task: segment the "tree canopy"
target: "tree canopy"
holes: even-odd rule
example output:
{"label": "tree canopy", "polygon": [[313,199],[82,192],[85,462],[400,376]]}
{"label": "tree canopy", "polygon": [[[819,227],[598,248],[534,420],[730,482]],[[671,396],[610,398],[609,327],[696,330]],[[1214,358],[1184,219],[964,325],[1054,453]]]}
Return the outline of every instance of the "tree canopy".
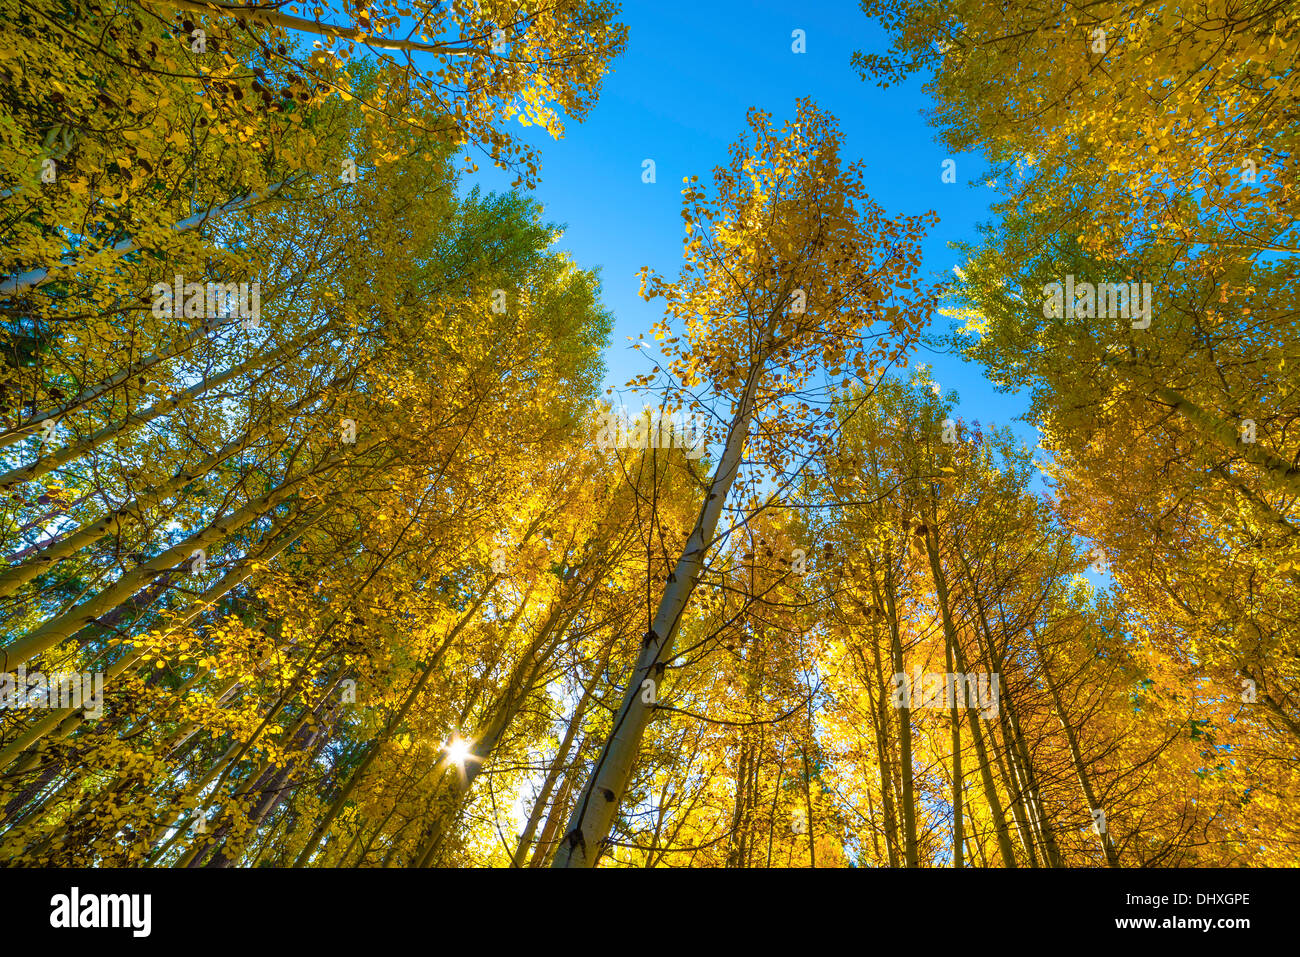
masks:
{"label": "tree canopy", "polygon": [[[24,867],[1123,867],[1296,865],[1300,765],[1300,456],[1294,178],[1296,13],[1270,5],[1099,3],[1081,9],[949,0],[862,0],[888,42],[842,66],[884,85],[923,75],[942,143],[982,153],[998,183],[993,219],[967,244],[952,282],[926,278],[922,250],[939,217],[891,212],[868,193],[865,161],[848,155],[841,121],[811,98],[737,115],[730,154],[708,177],[683,180],[681,271],[639,274],[661,357],[625,385],[644,407],[627,411],[605,381],[612,322],[596,264],[577,262],[533,192],[544,158],[513,126],[539,126],[556,139],[590,113],[629,36],[616,4],[599,0],[259,5],[181,0],[0,0],[0,550],[0,861]],[[968,420],[919,359],[921,346],[947,348],[1026,401],[1036,447],[1004,424]],[[490,193],[465,180],[479,158],[509,171],[514,188]]]}

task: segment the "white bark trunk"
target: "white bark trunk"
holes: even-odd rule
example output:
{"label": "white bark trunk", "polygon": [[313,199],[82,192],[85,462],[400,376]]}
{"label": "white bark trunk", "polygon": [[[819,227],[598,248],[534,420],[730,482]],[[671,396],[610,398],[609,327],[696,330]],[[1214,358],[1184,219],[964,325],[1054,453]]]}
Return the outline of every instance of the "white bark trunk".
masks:
{"label": "white bark trunk", "polygon": [[657,693],[676,638],[677,630],[714,536],[726,498],[738,472],[753,413],[755,389],[764,364],[760,361],[754,363],[725,446],[690,537],[669,579],[616,717],[613,731],[603,748],[592,775],[578,798],[567,832],[554,857],[552,867],[595,867],[631,775],[642,737],[655,706],[643,700],[642,683],[651,680]]}

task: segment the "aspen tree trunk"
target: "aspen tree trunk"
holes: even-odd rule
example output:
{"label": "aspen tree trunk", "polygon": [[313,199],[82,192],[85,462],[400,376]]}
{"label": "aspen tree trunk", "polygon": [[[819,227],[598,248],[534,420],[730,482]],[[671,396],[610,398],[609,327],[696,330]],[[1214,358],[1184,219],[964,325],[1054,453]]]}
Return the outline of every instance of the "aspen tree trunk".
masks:
{"label": "aspen tree trunk", "polygon": [[753,866],[754,848],[757,836],[756,831],[756,820],[758,805],[761,798],[760,780],[759,776],[763,764],[762,757],[766,749],[766,728],[759,726],[759,738],[750,768],[748,810],[742,822],[743,847],[742,852],[742,866],[748,868]]}
{"label": "aspen tree trunk", "polygon": [[1165,384],[1149,380],[1131,359],[1114,363],[1129,375],[1135,385],[1150,388],[1154,395],[1172,408],[1199,433],[1226,451],[1241,455],[1245,460],[1258,468],[1278,486],[1292,495],[1300,495],[1300,468],[1273,453],[1258,443],[1242,441],[1240,433],[1233,424],[1205,410],[1181,393]]}
{"label": "aspen tree trunk", "polygon": [[[872,848],[876,861],[881,858],[880,844],[878,830],[875,825],[877,818],[876,806],[868,786],[865,791],[868,808],[868,820],[870,824],[869,828],[872,841]],[[896,864],[891,852],[890,857],[890,866],[895,868]],[[885,844],[888,848],[888,840]]]}
{"label": "aspen tree trunk", "polygon": [[1032,758],[1020,728],[1019,722],[1013,709],[1009,709],[1007,716],[1015,739],[1016,747],[1021,757],[1023,773],[1035,818],[1038,822],[1049,864],[1053,867],[1063,866],[1051,821],[1047,814],[1041,796],[1040,787],[1032,766]]}
{"label": "aspen tree trunk", "polygon": [[[96,797],[108,795],[122,790],[128,779],[119,775],[111,784],[94,793],[84,793],[70,798],[70,804],[64,815],[66,819],[71,820],[76,818],[85,804]],[[79,785],[82,781],[81,775],[73,774],[61,784],[25,810],[22,817],[27,817],[41,813],[70,786]],[[48,846],[57,834],[56,830],[51,832],[39,843],[39,847]],[[24,853],[34,849],[28,848]]]}
{"label": "aspen tree trunk", "polygon": [[804,786],[810,859],[810,868],[816,868],[813,812],[811,798],[811,779],[806,746],[801,744],[801,756],[804,775]]}
{"label": "aspen tree trunk", "polygon": [[[344,671],[339,670],[323,690],[316,704],[303,709],[284,737],[289,750],[306,750],[312,748],[316,739],[324,734],[324,725],[336,721],[339,709],[331,700],[343,678]],[[243,806],[247,795],[260,790],[265,795],[268,782],[280,777],[274,761],[265,758],[256,770],[250,772],[228,798],[220,800],[221,805]],[[208,842],[202,853],[192,860],[196,863],[205,856],[210,847],[218,854],[217,841],[227,835],[230,829],[222,827]],[[285,692],[264,719],[261,727],[274,718],[287,704],[289,694]],[[260,727],[228,764],[238,762],[260,733]],[[224,784],[227,775],[223,773],[214,790],[214,797],[209,799],[209,807],[218,803],[215,794]],[[284,770],[291,770],[297,758],[288,761]],[[325,719],[316,722],[323,708],[327,709]],[[297,741],[302,741],[301,747],[294,747]]]}
{"label": "aspen tree trunk", "polygon": [[[1054,852],[1054,842],[1048,826],[1042,817],[1041,808],[1035,796],[1033,776],[1026,766],[1027,759],[1022,751],[1014,727],[1004,713],[1001,723],[1001,728],[1007,764],[1016,782],[1016,793],[1023,808],[1025,819],[1036,843],[1041,844],[1046,867],[1060,867],[1058,857]],[[1003,711],[1008,707],[1004,701]]]}
{"label": "aspen tree trunk", "polygon": [[135,521],[136,515],[144,509],[163,502],[222,463],[244,451],[262,436],[270,432],[277,422],[283,421],[318,399],[321,393],[317,391],[270,416],[260,425],[252,426],[241,436],[228,443],[201,463],[138,495],[109,514],[45,545],[20,565],[9,568],[0,573],[0,598],[12,594],[37,575],[47,571],[57,562],[77,552],[115,530],[122,522]]}
{"label": "aspen tree trunk", "polygon": [[[12,533],[13,538],[18,539],[34,529],[43,529],[58,516],[68,514],[71,510],[84,504],[94,496],[94,491],[90,491],[72,503],[53,507],[42,515],[30,520]],[[11,563],[20,562],[59,536],[56,534],[8,556],[7,560]]]}
{"label": "aspen tree trunk", "polygon": [[154,366],[185,354],[192,346],[208,337],[212,331],[242,321],[236,316],[223,319],[188,333],[177,342],[171,351],[152,354],[125,368],[103,382],[84,390],[74,398],[60,406],[49,408],[33,415],[17,425],[0,433],[0,449],[19,443],[41,428],[41,423],[48,419],[56,421],[77,410],[132,378],[136,377]]}
{"label": "aspen tree trunk", "polygon": [[[201,722],[191,720],[179,729],[163,748],[169,757],[174,757],[202,728]],[[219,684],[213,695],[215,705],[223,706],[243,684],[243,677],[235,676]],[[257,669],[259,674],[265,671],[271,660],[273,652],[263,658]],[[278,705],[275,710],[280,710]]]}
{"label": "aspen tree trunk", "polygon": [[[518,622],[522,617],[536,588],[537,582],[533,580],[526,588],[516,609],[511,615],[502,631],[500,640],[494,643],[495,651],[483,670],[484,676],[491,674],[506,655],[507,640],[514,635]],[[462,709],[457,722],[457,729],[462,730],[484,690],[484,681],[475,684]],[[549,622],[554,620],[561,603],[553,602],[550,606]],[[522,655],[514,667],[510,681],[513,681],[523,659]]]}
{"label": "aspen tree trunk", "polygon": [[[899,709],[901,778],[901,795],[903,807],[904,842],[904,859],[906,867],[914,868],[919,866],[919,853],[916,828],[912,759],[910,716],[910,696]],[[877,588],[873,559],[868,558],[873,591],[879,607],[884,607],[890,631],[891,656],[896,675],[906,675],[894,593],[892,570],[885,555],[883,588]]]}
{"label": "aspen tree trunk", "polygon": [[1232,473],[1223,465],[1213,465],[1210,470],[1220,477],[1252,505],[1257,510],[1271,521],[1289,534],[1300,532],[1300,528],[1288,520],[1286,516],[1278,511],[1257,493],[1246,485],[1242,480]]}
{"label": "aspen tree trunk", "polygon": [[[1000,686],[999,722],[1005,747],[1007,764],[1017,780],[1017,793],[1024,806],[1026,820],[1037,832],[1042,843],[1048,866],[1061,867],[1059,851],[1052,830],[1039,797],[1028,750],[1020,731],[1013,704],[1006,681],[1002,679]],[[995,672],[1005,679],[1003,660],[990,629],[982,602],[972,580],[971,598],[976,612],[977,627],[975,635],[982,651],[991,663]]]}
{"label": "aspen tree trunk", "polygon": [[[252,858],[248,863],[249,869],[258,867],[268,851],[275,847],[278,853],[282,846],[281,837],[289,820],[289,815],[284,813],[260,842],[258,847]],[[280,866],[273,861],[272,866]]]}
{"label": "aspen tree trunk", "polygon": [[[961,756],[960,713],[956,703],[956,678],[946,678],[945,681],[948,686],[953,702],[949,710],[951,730],[952,763],[952,803],[954,820],[953,829],[953,867],[959,869],[964,866],[965,846],[964,821],[964,794]],[[952,647],[951,642],[945,642],[946,672],[950,675],[954,675]]]}
{"label": "aspen tree trunk", "polygon": [[[564,820],[568,813],[568,804],[572,789],[572,773],[565,777],[560,790],[548,813],[547,820],[533,853],[528,866],[532,868],[544,867],[548,865],[560,840]],[[579,757],[582,752],[581,746],[576,753]],[[571,771],[576,771],[576,759]]]}
{"label": "aspen tree trunk", "polygon": [[[1058,690],[1050,675],[1047,659],[1039,642],[1036,630],[1030,629],[1042,666],[1043,678],[1051,697],[1055,713],[1065,735],[1075,770],[1090,813],[1094,810],[1104,810],[1097,797],[1084,762],[1076,733],[1065,710]],[[1100,837],[1108,867],[1115,868],[1120,866],[1117,853],[1108,831],[1103,826]]]}
{"label": "aspen tree trunk", "polygon": [[[967,818],[971,823],[971,827],[974,838],[974,845],[979,854],[980,862],[980,866],[986,870],[989,866],[988,859],[984,851],[984,838],[979,832],[975,822],[975,818],[972,810],[970,801],[968,799],[967,806]],[[971,866],[974,866],[974,855],[972,855]]]}
{"label": "aspen tree trunk", "polygon": [[[30,725],[0,752],[0,772],[16,762],[24,751],[54,731],[56,740],[61,740],[75,731],[85,720],[83,708],[69,708],[51,709],[41,718]],[[129,651],[105,673],[105,686],[139,660],[141,653]],[[40,759],[33,754],[27,761],[20,762],[11,773],[17,775],[31,770]]]}
{"label": "aspen tree trunk", "polygon": [[[400,839],[405,830],[417,819],[413,818],[402,825],[394,835],[389,843],[388,849],[379,864],[380,868],[387,869],[398,852],[401,847]],[[323,846],[328,849],[329,843],[328,837],[324,842]]]}
{"label": "aspen tree trunk", "polygon": [[292,355],[309,342],[328,331],[329,324],[301,335],[270,352],[258,354],[214,376],[209,377],[187,388],[173,397],[162,399],[146,409],[131,413],[107,425],[81,441],[67,445],[47,455],[41,456],[29,465],[18,467],[0,475],[0,488],[13,483],[31,481],[85,455],[127,430],[137,428],[189,405],[197,398],[245,374],[259,369],[278,360]]}
{"label": "aspen tree trunk", "polygon": [[[445,840],[448,825],[459,818],[471,786],[492,756],[503,735],[518,713],[534,683],[542,663],[537,663],[532,669],[523,687],[517,690],[508,689],[494,709],[494,714],[485,730],[473,736],[470,745],[470,757],[462,768],[455,767],[444,758],[440,763],[441,767],[434,772],[434,801],[445,802],[443,807],[434,807],[430,813],[431,818],[426,834],[413,859],[413,866],[420,868],[428,867]],[[451,781],[445,790],[441,783],[450,776]]]}
{"label": "aspen tree trunk", "polygon": [[741,858],[740,835],[740,824],[745,808],[745,803],[748,796],[746,786],[748,770],[748,745],[742,733],[742,740],[735,777],[736,785],[728,844],[726,867],[730,868],[739,867]]}
{"label": "aspen tree trunk", "polygon": [[[885,694],[886,685],[882,668],[878,636],[873,622],[872,637],[873,660],[876,692],[870,696],[877,712],[875,721],[880,787],[884,812],[886,846],[891,869],[898,867],[899,859],[898,853],[899,839],[892,767],[891,726],[889,720]],[[864,677],[870,688],[870,675],[865,672],[866,664],[864,659]]]}
{"label": "aspen tree trunk", "polygon": [[784,772],[784,764],[785,756],[784,745],[776,760],[776,768],[777,772],[773,790],[773,796],[769,813],[768,842],[765,867],[771,868],[774,838],[776,826],[776,813],[780,795],[780,787]]}
{"label": "aspen tree trunk", "polygon": [[732,817],[726,866],[730,868],[748,868],[751,851],[750,832],[754,808],[757,798],[757,771],[761,762],[762,742],[753,740],[751,729],[741,728],[741,744],[736,777],[736,792]]}
{"label": "aspen tree trunk", "polygon": [[[591,681],[584,686],[582,695],[568,724],[564,737],[560,743],[537,798],[534,802],[527,822],[511,861],[511,868],[522,868],[532,840],[555,785],[564,768],[568,754],[584,720],[591,697],[604,672],[611,650],[606,650],[593,670]],[[578,754],[583,749],[579,745]]]}
{"label": "aspen tree trunk", "polygon": [[[0,752],[0,772],[17,762],[10,774],[19,775],[31,770],[41,761],[38,753],[31,754],[25,760],[17,761],[23,752],[53,732],[53,740],[64,740],[86,721],[84,708],[50,709],[49,713],[28,727]],[[105,673],[105,688],[112,679],[119,676],[140,659],[142,653],[129,651]]]}
{"label": "aspen tree trunk", "polygon": [[[225,783],[225,774],[219,781],[205,804],[204,811],[215,806],[240,808],[246,795],[262,789],[277,776],[277,767],[269,757],[248,773],[226,798],[218,798],[217,793]],[[206,835],[196,839],[178,863],[177,867],[197,867],[210,852],[219,853],[219,847],[225,840],[231,829],[224,824],[210,836]],[[285,737],[291,750],[295,741],[309,742],[315,739],[308,725],[308,719],[314,713],[314,709],[305,709],[295,720]],[[341,678],[337,678],[321,698],[326,699]],[[226,763],[228,767],[240,759],[237,753]],[[273,708],[273,714],[279,710],[282,704]]]}
{"label": "aspen tree trunk", "polygon": [[759,777],[766,745],[764,728],[760,726],[758,742],[754,744],[751,752],[748,777],[746,807],[740,823],[741,831],[740,866],[746,868],[753,867],[754,848],[756,837],[756,817],[761,796],[760,781]]}
{"label": "aspen tree trunk", "polygon": [[[303,757],[290,760],[286,764],[261,792],[261,796],[249,815],[250,832],[254,833],[286,797],[290,778],[303,767],[309,767],[330,740],[325,730],[332,718],[336,718],[338,709],[334,708],[331,714],[313,728],[302,748]],[[218,848],[204,866],[212,868],[230,868],[235,862],[227,853],[232,851],[228,841]],[[247,852],[240,849],[240,856]]]}
{"label": "aspen tree trunk", "polygon": [[999,774],[1002,779],[1008,798],[1008,802],[1017,827],[1017,831],[1028,858],[1030,867],[1035,868],[1040,867],[1033,830],[1026,815],[1023,794],[1018,778],[1010,769],[1011,756],[1004,744],[1000,749],[995,736],[991,736],[990,744]]}
{"label": "aspen tree trunk", "polygon": [[[169,631],[185,627],[222,597],[253,574],[252,562],[268,562],[296,541],[328,512],[332,506],[326,506],[291,528],[255,557],[247,556],[238,565],[200,595],[191,605],[184,616],[169,626]],[[84,712],[78,708],[55,709],[26,730],[0,753],[0,771],[4,770],[23,750],[57,728],[59,739],[65,738],[85,721]],[[105,673],[104,688],[109,687],[110,683],[139,660],[144,652],[128,649]],[[237,682],[233,680],[227,684],[232,687]],[[225,696],[221,693],[218,700]]]}
{"label": "aspen tree trunk", "polygon": [[[16,666],[59,644],[86,623],[110,610],[131,596],[150,578],[174,568],[189,558],[195,550],[223,542],[296,493],[299,485],[322,471],[322,467],[332,467],[342,462],[342,457],[335,453],[314,470],[286,480],[278,487],[235,512],[213,520],[209,525],[136,568],[124,573],[119,579],[93,597],[37,628],[0,650],[0,670]],[[383,444],[383,438],[373,438],[364,446],[358,445],[357,454],[361,454]]]}
{"label": "aspen tree trunk", "polygon": [[753,774],[758,761],[758,746],[751,742],[746,749],[746,766],[739,782],[741,797],[739,804],[739,813],[733,828],[736,844],[735,867],[747,867],[749,846],[747,838],[750,810],[754,797]]}
{"label": "aspen tree trunk", "polygon": [[[258,768],[224,804],[242,805],[249,794],[260,793],[260,798],[249,807],[248,822],[250,828],[255,829],[260,822],[259,812],[265,804],[265,810],[269,812],[269,803],[265,800],[281,786],[293,769],[294,761],[288,761],[286,766],[277,770],[274,765],[267,763]],[[223,826],[216,831],[208,841],[196,842],[184,865],[177,866],[225,868],[231,866],[226,852],[237,853],[235,848],[230,847],[230,828]],[[310,745],[315,743],[317,737],[309,734],[306,741]]]}
{"label": "aspen tree trunk", "polygon": [[[487,727],[470,738],[470,756],[463,769],[456,769],[448,791],[442,792],[441,783],[452,769],[446,762],[435,774],[434,801],[445,797],[448,807],[433,809],[427,835],[414,860],[414,867],[427,867],[444,841],[446,828],[444,824],[455,811],[457,816],[474,781],[489,761],[501,738],[536,685],[539,675],[599,580],[594,574],[577,596],[557,596],[547,618],[525,652],[514,667],[503,691],[491,708]],[[523,610],[525,602],[521,604],[517,617]]]}
{"label": "aspen tree trunk", "polygon": [[[999,728],[1002,739],[1002,751],[1006,764],[1005,769],[1014,785],[1009,791],[1020,810],[1030,837],[1031,845],[1036,847],[1041,845],[1047,866],[1054,866],[1051,862],[1051,856],[1047,851],[1041,825],[1039,821],[1020,753],[1007,714],[1010,704],[1008,695],[999,705]],[[1001,674],[1001,668],[996,668],[997,673]]]}
{"label": "aspen tree trunk", "polygon": [[925,544],[945,638],[945,659],[948,676],[945,680],[945,691],[951,698],[949,710],[952,746],[952,804],[954,820],[953,833],[953,867],[958,868],[964,867],[964,795],[962,783],[960,720],[954,675],[954,647],[956,643],[956,630],[950,612],[946,580],[938,553],[936,515],[932,512],[927,521]]}
{"label": "aspen tree trunk", "polygon": [[[970,714],[970,723],[986,799],[990,809],[1000,853],[1005,867],[1014,868],[1018,866],[1010,839],[1008,826],[996,785],[993,778],[982,732],[979,725],[981,717],[973,708]],[[965,656],[959,641],[953,646],[959,671],[968,673]]]}
{"label": "aspen tree trunk", "polygon": [[34,800],[58,775],[63,769],[56,763],[49,763],[40,774],[4,807],[1,819],[6,822],[18,823],[22,817],[19,812],[30,802]]}
{"label": "aspen tree trunk", "polygon": [[[364,835],[364,828],[359,825],[351,842],[338,858],[338,866],[364,867],[370,853],[378,839],[385,831],[389,823],[397,810],[396,801],[393,806],[384,817],[373,831],[353,863],[347,864],[349,858],[353,849]],[[329,791],[327,787],[324,791]]]}
{"label": "aspen tree trunk", "polygon": [[[874,673],[859,645],[852,645],[862,669],[862,680],[868,694],[876,751],[883,811],[886,850],[891,867],[898,867],[897,832],[891,767],[892,753],[888,745],[891,732],[885,700],[885,683],[880,659],[878,630],[873,619],[870,629],[873,655]],[[877,837],[874,825],[872,831],[873,843]]]}
{"label": "aspen tree trunk", "polygon": [[[755,406],[755,391],[765,360],[754,361],[719,463],[684,550],[669,578],[614,721],[613,729],[578,800],[564,840],[555,855],[552,867],[596,867],[625,793],[654,704],[643,699],[643,682],[650,681],[657,690],[675,644],[678,628],[714,537],[726,498],[739,470]],[[778,314],[779,306],[767,320],[770,330]],[[769,333],[765,330],[759,341],[765,343]]]}
{"label": "aspen tree trunk", "polygon": [[[260,192],[252,192],[235,198],[223,204],[211,206],[201,212],[182,219],[170,227],[171,232],[180,233],[188,231],[231,212],[249,208],[256,203],[268,198],[298,177],[292,177],[268,186]],[[0,283],[0,295],[9,296],[39,285],[47,279],[54,268],[76,266],[80,260],[66,255],[55,267],[32,269]],[[100,252],[109,252],[116,257],[124,256],[137,249],[137,238],[129,237]]]}
{"label": "aspen tree trunk", "polygon": [[1012,869],[1018,866],[1010,836],[1009,829],[1004,810],[992,773],[991,763],[987,751],[982,730],[979,725],[980,717],[973,710],[970,716],[973,739],[979,764],[982,784],[993,821],[996,838],[1004,866]]}
{"label": "aspen tree trunk", "polygon": [[990,735],[989,747],[1008,796],[1008,802],[1017,828],[1017,832],[1031,868],[1040,867],[1033,828],[1031,824],[1029,807],[1010,746],[1006,722],[1006,709],[1011,707],[1008,696],[1004,701],[1005,682],[1001,670],[1001,659],[996,650],[972,571],[960,549],[956,549],[955,553],[961,565],[969,590],[969,594],[977,613],[974,635],[978,650],[1000,680],[998,708],[999,726],[1003,736],[1003,746],[999,748],[996,735]]}
{"label": "aspen tree trunk", "polygon": [[[1266,691],[1261,691],[1258,696],[1260,701],[1265,704],[1269,711],[1274,717],[1278,718],[1284,727],[1300,740],[1300,723],[1290,716],[1280,703]],[[1262,685],[1262,681],[1256,681],[1256,685]]]}
{"label": "aspen tree trunk", "polygon": [[444,653],[461,630],[468,625],[491,593],[501,576],[495,574],[489,581],[483,593],[457,622],[435,651],[408,693],[402,705],[389,721],[382,732],[373,738],[365,756],[344,785],[329,810],[310,836],[292,866],[296,868],[302,867],[315,851],[334,820],[342,810],[350,796],[380,752],[381,745],[388,740],[413,706],[440,662]]}
{"label": "aspen tree trunk", "polygon": [[[223,786],[230,768],[241,760],[267,727],[291,701],[311,661],[304,661],[303,666],[287,687],[282,690],[278,698],[262,716],[259,724],[246,739],[239,740],[232,746],[234,755],[222,759],[227,769],[222,770],[216,788]],[[191,720],[175,732],[162,749],[171,758],[183,753],[189,740],[202,729],[202,724]],[[243,683],[243,677],[235,676],[218,685],[215,697],[215,704],[223,705]],[[260,675],[265,673],[277,653],[273,649],[254,667],[255,674]],[[336,617],[323,631],[317,641],[317,645],[326,638],[338,622]],[[330,688],[334,690],[343,678],[345,672],[339,671],[334,674]],[[289,644],[288,649],[293,651],[294,645]]]}
{"label": "aspen tree trunk", "polygon": [[[147,866],[155,866],[171,846],[184,836],[185,828],[178,828],[171,838],[162,843],[167,831],[174,826],[184,813],[183,809],[179,807],[155,828],[150,838],[153,849],[147,862]],[[241,750],[242,742],[236,741],[220,756],[211,762],[206,772],[187,789],[181,800],[193,799],[222,772]],[[200,809],[193,814],[192,818],[202,811]]]}
{"label": "aspen tree trunk", "polygon": [[[511,859],[511,868],[522,868],[528,856],[528,851],[543,815],[548,806],[551,795],[562,772],[577,731],[585,714],[586,705],[590,690],[588,690],[580,703],[552,762],[537,797],[533,803],[528,820]],[[590,688],[596,684],[594,680]]]}
{"label": "aspen tree trunk", "polygon": [[993,759],[1007,795],[1009,807],[1016,826],[1021,845],[1025,850],[1030,868],[1039,868],[1038,856],[1035,849],[1035,838],[1025,815],[1018,781],[1010,771],[1007,762],[1009,755],[1005,753],[1005,748],[1000,748],[995,735],[990,734],[989,744]]}

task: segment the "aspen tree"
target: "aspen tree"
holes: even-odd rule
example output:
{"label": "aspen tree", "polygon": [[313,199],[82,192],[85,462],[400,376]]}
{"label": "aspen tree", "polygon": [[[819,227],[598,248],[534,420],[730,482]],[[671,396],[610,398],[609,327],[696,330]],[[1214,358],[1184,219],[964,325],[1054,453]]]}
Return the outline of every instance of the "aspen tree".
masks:
{"label": "aspen tree", "polygon": [[[642,274],[648,296],[664,298],[669,314],[684,325],[685,346],[679,336],[665,342],[673,372],[687,387],[707,381],[733,406],[719,459],[685,549],[668,576],[610,735],[582,792],[553,866],[596,866],[628,784],[652,707],[638,694],[643,680],[661,681],[669,664],[681,620],[711,550],[726,501],[740,474],[746,447],[761,456],[780,415],[780,401],[805,380],[818,360],[834,370],[847,363],[864,377],[911,336],[926,315],[912,278],[923,217],[888,221],[862,190],[860,168],[840,165],[839,136],[832,120],[808,102],[801,102],[795,119],[778,132],[764,112],[750,112],[750,133],[733,147],[730,166],[714,170],[715,198],[691,183],[683,190],[686,264],[676,285]],[[851,347],[869,317],[879,317],[886,327],[871,350]],[[804,313],[790,310],[791,299],[797,289],[810,293]],[[880,305],[892,293],[900,293],[908,308]]]}

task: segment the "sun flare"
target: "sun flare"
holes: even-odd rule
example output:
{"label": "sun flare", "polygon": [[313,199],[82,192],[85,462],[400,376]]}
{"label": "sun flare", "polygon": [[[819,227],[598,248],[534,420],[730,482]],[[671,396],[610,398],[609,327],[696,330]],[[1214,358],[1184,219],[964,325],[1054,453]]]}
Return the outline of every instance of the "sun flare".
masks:
{"label": "sun flare", "polygon": [[446,755],[448,762],[463,768],[466,762],[472,758],[471,747],[471,741],[460,737],[456,734],[446,746]]}

